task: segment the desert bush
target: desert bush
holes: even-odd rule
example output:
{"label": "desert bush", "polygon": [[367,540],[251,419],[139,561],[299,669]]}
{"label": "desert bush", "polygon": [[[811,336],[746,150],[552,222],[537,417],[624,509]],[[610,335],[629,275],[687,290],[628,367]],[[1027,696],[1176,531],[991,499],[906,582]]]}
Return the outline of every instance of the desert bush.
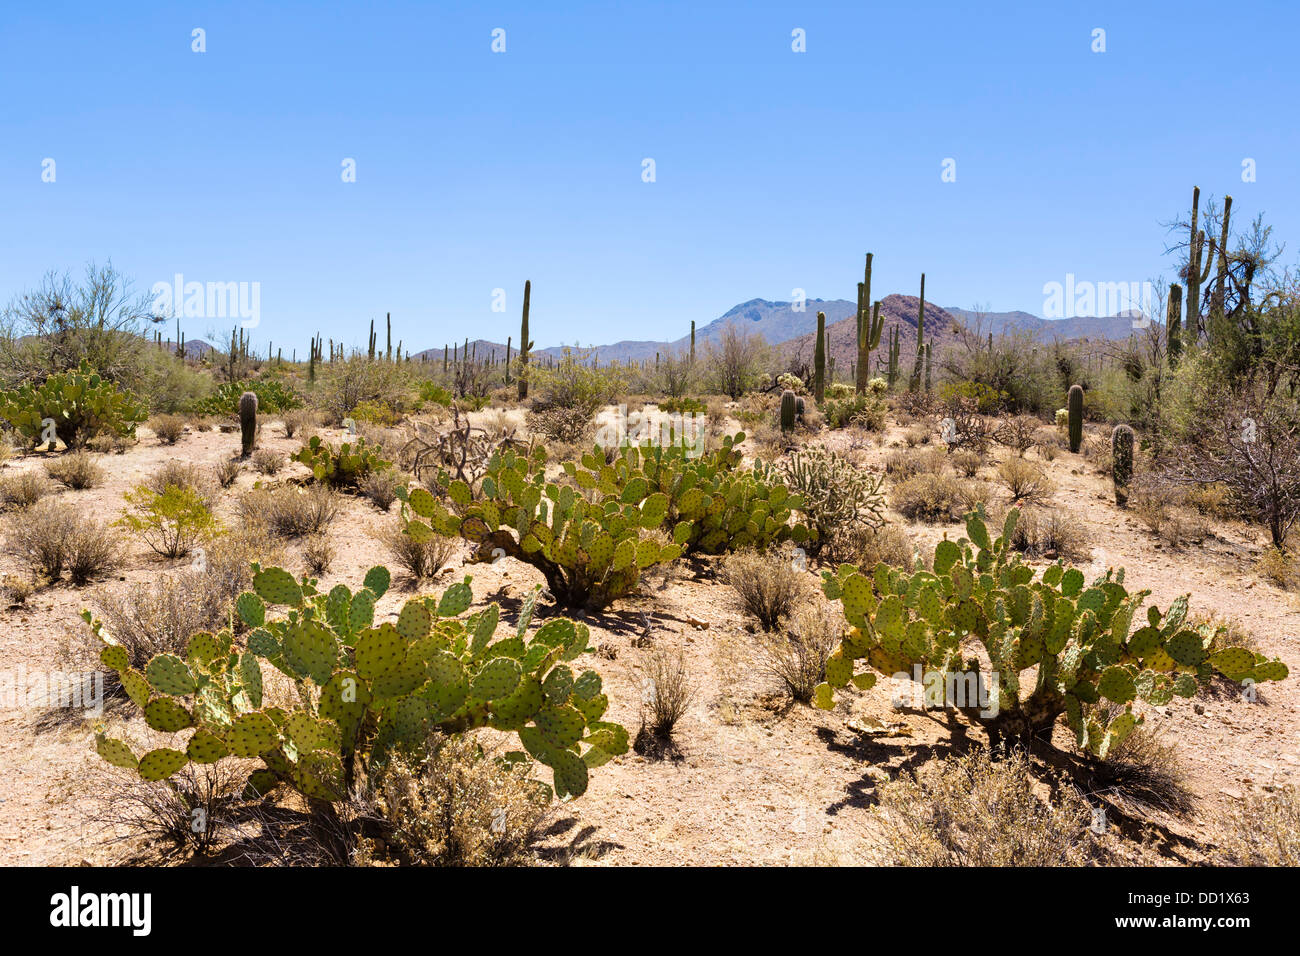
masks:
{"label": "desert bush", "polygon": [[1037,444],[1037,432],[1042,422],[1034,416],[1023,415],[1008,418],[996,426],[992,433],[993,440],[1015,452],[1018,458]]}
{"label": "desert bush", "polygon": [[112,768],[94,778],[91,818],[117,835],[112,839],[143,839],[148,843],[204,855],[223,843],[244,806],[241,796],[245,776],[226,764],[189,764],[166,782],[147,781],[135,770]]}
{"label": "desert bush", "polygon": [[[138,771],[145,780],[166,780],[193,760],[262,758],[263,765],[249,776],[246,795],[272,796],[283,786],[318,804],[339,804],[357,789],[364,769],[381,766],[390,756],[421,754],[434,730],[459,735],[494,722],[516,727],[522,749],[553,770],[554,795],[580,797],[587,787],[589,770],[628,750],[626,729],[601,719],[607,705],[599,674],[589,670],[575,677],[568,663],[588,650],[589,629],[583,623],[552,617],[526,642],[536,591],[524,604],[514,640],[524,645],[520,660],[484,654],[500,618],[497,604],[463,618],[473,599],[468,580],[453,585],[440,596],[415,597],[402,605],[395,628],[373,628],[374,604],[388,591],[390,573],[382,565],[371,569],[355,592],[343,586],[322,594],[307,577],[299,581],[280,567],[260,567],[236,604],[240,620],[250,628],[247,650],[232,657],[234,638],[229,629],[194,637],[184,660],[169,654],[155,655],[140,672],[100,619],[85,615],[92,633],[102,641],[101,661],[116,673],[134,704],[149,709],[150,723],[187,732],[186,751],[162,747],[137,757],[126,742],[97,734],[96,749],[110,764]],[[298,699],[270,712],[264,708],[262,668],[274,668],[299,685]],[[543,686],[566,691],[565,704],[556,705],[529,691]],[[193,694],[201,678],[203,706],[187,711],[178,700]],[[383,664],[428,651],[433,657],[411,656],[413,668]],[[530,724],[541,713],[541,728]]]}
{"label": "desert bush", "polygon": [[916,771],[907,771],[879,789],[879,808],[875,816],[884,838],[883,864],[909,866],[1076,866],[1098,861],[1105,856],[1091,829],[1093,814],[1088,802],[1067,784],[1060,786],[1054,803],[1036,795],[1031,762],[1019,750],[996,762],[984,751],[932,761]]}
{"label": "desert bush", "polygon": [[881,396],[872,393],[860,394],[852,394],[841,399],[828,398],[824,401],[822,410],[826,426],[832,429],[855,427],[870,432],[879,432],[885,428],[887,421],[888,406]]}
{"label": "desert bush", "polygon": [[124,454],[134,441],[134,437],[121,436],[109,431],[105,431],[94,434],[85,444],[86,449],[99,454]]}
{"label": "desert bush", "polygon": [[193,413],[220,416],[230,416],[237,413],[241,396],[246,392],[257,394],[259,414],[269,414],[302,407],[303,399],[286,383],[278,379],[264,378],[222,383],[211,395],[192,403],[189,410]]}
{"label": "desert bush", "polygon": [[57,459],[47,462],[45,468],[47,475],[71,489],[78,490],[92,488],[101,483],[105,475],[104,469],[97,464],[92,455],[82,449],[64,455]]}
{"label": "desert bush", "polygon": [[929,429],[921,425],[914,425],[909,427],[905,430],[903,438],[905,445],[909,448],[914,448],[920,445],[929,445],[931,436]]}
{"label": "desert bush", "polygon": [[1233,516],[1233,506],[1231,493],[1227,486],[1221,483],[1194,483],[1186,486],[1186,504],[1205,518],[1226,519]]}
{"label": "desert bush", "polygon": [[786,487],[803,498],[797,509],[805,517],[810,536],[804,547],[814,557],[828,545],[832,545],[835,538],[852,537],[860,528],[878,528],[884,521],[883,475],[859,467],[843,456],[816,445],[793,456],[783,467]]}
{"label": "desert bush", "polygon": [[1286,785],[1271,793],[1249,793],[1242,803],[1233,807],[1221,828],[1221,841],[1212,861],[1218,865],[1288,867],[1300,866],[1300,794],[1292,785]]}
{"label": "desert bush", "polygon": [[153,550],[163,557],[174,558],[188,554],[195,546],[219,532],[220,528],[202,496],[192,488],[168,484],[161,493],[143,484],[124,494],[124,498],[130,507],[117,523],[140,537]]}
{"label": "desert bush", "polygon": [[307,538],[303,547],[303,557],[308,573],[314,576],[322,576],[328,573],[335,555],[335,551],[328,537],[321,534],[314,534]]}
{"label": "desert bush", "polygon": [[[1188,785],[1184,762],[1173,745],[1165,743],[1158,733],[1140,725],[1109,753],[1098,769],[1100,781],[1106,790],[1128,801],[1176,814],[1185,814],[1194,808],[1197,799]],[[1102,715],[1102,719],[1111,719],[1119,709],[1111,707],[1114,713]]]}
{"label": "desert bush", "polygon": [[74,585],[84,585],[93,578],[116,568],[121,564],[121,547],[119,537],[99,522],[85,515],[74,505],[53,500],[42,500],[10,518],[7,529],[7,549],[20,562],[51,583],[58,580],[65,569]]}
{"label": "desert bush", "polygon": [[852,539],[845,548],[852,562],[859,566],[872,568],[881,563],[911,571],[915,568],[919,557],[914,543],[904,528],[896,524],[887,523],[878,528],[866,530]]}
{"label": "desert bush", "polygon": [[724,568],[726,582],[736,594],[744,610],[757,618],[764,631],[772,631],[777,627],[781,619],[789,615],[797,603],[807,592],[805,575],[796,568],[789,555],[775,551],[764,553],[742,551],[730,555],[726,560]]}
{"label": "desert bush", "polygon": [[794,614],[785,633],[765,634],[759,647],[761,667],[777,681],[791,698],[799,703],[810,703],[816,686],[825,679],[826,662],[842,637],[839,617],[820,601],[803,607]]}
{"label": "desert bush", "polygon": [[261,474],[269,476],[274,476],[285,466],[286,460],[283,454],[268,448],[261,448],[254,452],[251,459],[251,463],[254,469]]}
{"label": "desert bush", "polygon": [[551,407],[539,410],[530,410],[527,415],[527,422],[530,430],[545,437],[548,441],[572,445],[586,442],[594,427],[592,415],[584,408]]}
{"label": "desert bush", "polygon": [[762,336],[747,333],[733,321],[726,324],[716,342],[710,341],[705,342],[702,364],[712,386],[720,393],[725,394],[734,401],[759,384],[763,374],[762,368],[768,357],[769,349]]}
{"label": "desert bush", "polygon": [[406,487],[407,479],[394,468],[371,472],[363,477],[358,484],[358,491],[380,510],[387,512],[397,498],[399,489]]}
{"label": "desert bush", "polygon": [[402,364],[373,360],[362,354],[355,354],[323,366],[318,377],[318,386],[315,398],[329,423],[337,426],[353,414],[354,409],[361,403],[367,401],[382,401],[392,404],[397,403],[407,386],[409,371]]}
{"label": "desert bush", "polygon": [[13,574],[5,574],[0,580],[0,594],[8,606],[24,605],[34,592],[34,585],[29,577]]}
{"label": "desert bush", "polygon": [[967,478],[974,478],[983,464],[983,457],[977,452],[970,449],[962,449],[953,453],[950,457],[950,462],[955,472]]}
{"label": "desert bush", "polygon": [[894,483],[900,483],[920,474],[941,474],[949,457],[937,448],[930,448],[919,452],[911,451],[900,451],[891,453],[887,458],[885,464],[885,473]]}
{"label": "desert bush", "polygon": [[181,417],[168,414],[155,417],[148,422],[151,429],[162,444],[175,445],[184,434],[185,422]]}
{"label": "desert bush", "polygon": [[895,486],[889,494],[889,501],[894,510],[909,520],[924,522],[949,522],[964,507],[966,490],[958,480],[946,474],[922,473],[905,480]]}
{"label": "desert bush", "polygon": [[1073,561],[1087,561],[1090,555],[1090,543],[1087,533],[1079,521],[1068,516],[1060,509],[1039,507],[1027,507],[1022,512],[1009,542],[1010,546],[1018,552],[1034,558],[1062,559]]}
{"label": "desert bush", "polygon": [[298,409],[284,412],[281,418],[286,437],[291,438],[299,434],[305,434],[315,428],[319,422],[318,415],[311,409]]}
{"label": "desert bush", "polygon": [[1012,503],[1038,503],[1049,497],[1053,487],[1051,480],[1039,465],[1016,456],[1000,463],[996,470],[997,478],[1010,494]]}
{"label": "desert bush", "polygon": [[945,444],[949,452],[968,448],[984,455],[994,438],[994,427],[981,411],[981,399],[954,393],[946,401],[943,408],[939,431],[940,440]]}
{"label": "desert bush", "polygon": [[365,400],[357,404],[352,411],[350,417],[359,423],[363,422],[384,427],[391,427],[396,425],[402,420],[402,415],[387,402],[380,400]]}
{"label": "desert bush", "polygon": [[228,459],[220,462],[213,467],[213,477],[218,485],[224,489],[230,488],[235,482],[242,469],[238,459]]}
{"label": "desert bush", "polygon": [[360,865],[488,867],[525,865],[531,861],[530,847],[539,839],[549,813],[547,789],[529,778],[526,765],[501,760],[471,734],[461,738],[436,735],[427,746],[427,755],[419,759],[399,755],[380,768],[358,799],[360,813],[370,824],[379,826],[381,839],[363,839],[355,861]]}
{"label": "desert bush", "polygon": [[0,476],[0,501],[9,507],[28,508],[47,495],[53,493],[54,489],[47,477],[35,471],[29,470]]}
{"label": "desert bush", "polygon": [[[126,652],[131,667],[141,672],[155,655],[167,653],[183,656],[191,635],[227,624],[233,600],[212,585],[205,573],[190,570],[158,578],[150,583],[118,590],[101,589],[92,600],[108,631]],[[114,679],[113,686],[121,694],[120,686]]]}
{"label": "desert bush", "polygon": [[1154,534],[1172,548],[1179,549],[1204,538],[1207,530],[1201,521],[1193,519],[1186,507],[1187,499],[1185,489],[1164,480],[1157,476],[1146,476],[1135,481],[1135,488],[1130,494],[1128,508]]}
{"label": "desert bush", "polygon": [[455,540],[440,535],[420,536],[418,532],[414,535],[408,533],[401,521],[379,532],[379,538],[388,550],[390,557],[417,581],[431,577],[444,567],[456,552]]}
{"label": "desert bush", "polygon": [[1259,573],[1283,590],[1300,591],[1300,557],[1293,553],[1268,547],[1258,561],[1256,567]]}
{"label": "desert bush", "polygon": [[244,523],[262,523],[272,534],[285,538],[296,538],[323,532],[338,515],[340,506],[337,494],[327,486],[317,485],[302,489],[291,485],[282,485],[271,488],[254,488],[243,494],[237,504],[237,511]]}
{"label": "desert bush", "polygon": [[215,495],[211,472],[196,464],[178,461],[172,461],[165,464],[148,476],[144,484],[150,491],[162,495],[169,487],[192,491],[206,507],[211,508],[214,503]]}
{"label": "desert bush", "polygon": [[638,734],[638,750],[643,750],[651,740],[661,742],[670,740],[678,723],[687,711],[695,696],[696,688],[690,677],[683,652],[680,648],[673,650],[660,645],[651,648],[640,667],[642,692],[641,709],[641,728]]}

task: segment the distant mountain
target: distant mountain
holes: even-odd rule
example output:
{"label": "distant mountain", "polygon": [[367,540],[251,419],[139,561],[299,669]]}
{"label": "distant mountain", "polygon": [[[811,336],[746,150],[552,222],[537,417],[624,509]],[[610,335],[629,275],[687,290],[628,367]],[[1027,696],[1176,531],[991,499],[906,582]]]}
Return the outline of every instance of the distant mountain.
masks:
{"label": "distant mountain", "polygon": [[946,310],[972,328],[978,325],[980,332],[998,335],[1011,331],[1031,332],[1041,341],[1084,339],[1125,340],[1135,331],[1133,324],[1139,313],[1099,317],[1079,316],[1061,319],[1044,319],[1022,311],[981,313],[949,306]]}

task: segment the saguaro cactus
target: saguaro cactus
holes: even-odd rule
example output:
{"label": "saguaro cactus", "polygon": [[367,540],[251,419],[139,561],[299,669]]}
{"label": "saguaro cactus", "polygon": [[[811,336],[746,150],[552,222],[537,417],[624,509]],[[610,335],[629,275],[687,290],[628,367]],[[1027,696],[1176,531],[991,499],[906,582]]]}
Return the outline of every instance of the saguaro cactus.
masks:
{"label": "saguaro cactus", "polygon": [[1125,507],[1128,499],[1128,488],[1133,474],[1133,457],[1134,435],[1129,425],[1121,424],[1115,427],[1112,433],[1112,472],[1116,502],[1119,507]]}
{"label": "saguaro cactus", "polygon": [[814,361],[814,399],[820,405],[824,399],[826,357],[825,338],[825,313],[819,311],[817,317],[817,331]]}
{"label": "saguaro cactus", "polygon": [[1176,363],[1181,351],[1181,324],[1182,302],[1182,287],[1178,284],[1170,284],[1166,323],[1167,350],[1171,363]]}
{"label": "saguaro cactus", "polygon": [[241,453],[243,457],[248,457],[253,448],[255,440],[257,423],[258,399],[256,394],[250,391],[245,391],[241,396],[239,403],[239,412],[241,431]]}
{"label": "saguaro cactus", "polygon": [[528,385],[527,380],[527,366],[532,343],[529,338],[529,316],[531,284],[530,280],[526,280],[525,286],[521,325],[521,340],[519,354],[521,364],[518,385],[518,399],[522,401],[527,398]]}
{"label": "saguaro cactus", "polygon": [[1078,453],[1081,446],[1083,425],[1083,388],[1076,383],[1069,388],[1067,401],[1068,421],[1068,434],[1069,448],[1072,453]]}
{"label": "saguaro cactus", "polygon": [[695,361],[696,353],[696,325],[695,321],[691,321],[690,342],[690,363],[693,365]]}
{"label": "saguaro cactus", "polygon": [[781,395],[780,416],[780,426],[783,433],[787,433],[794,428],[796,415],[796,396],[792,390],[786,389]]}
{"label": "saguaro cactus", "polygon": [[880,316],[880,302],[871,303],[870,296],[871,275],[873,254],[867,252],[864,273],[864,281],[858,285],[857,319],[857,361],[855,367],[855,386],[857,394],[864,394],[867,390],[867,385],[870,375],[870,353],[879,343],[883,326],[883,320]]}
{"label": "saguaro cactus", "polygon": [[924,272],[921,276],[917,326],[917,338],[916,355],[912,374],[909,383],[909,391],[915,392],[921,387],[923,367],[924,339],[924,310],[925,276]]}

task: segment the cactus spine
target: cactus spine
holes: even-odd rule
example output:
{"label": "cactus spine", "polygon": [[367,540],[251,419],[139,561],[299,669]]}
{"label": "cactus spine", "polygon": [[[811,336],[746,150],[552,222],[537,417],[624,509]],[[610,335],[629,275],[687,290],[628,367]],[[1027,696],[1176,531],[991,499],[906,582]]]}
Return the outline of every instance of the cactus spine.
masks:
{"label": "cactus spine", "polygon": [[909,391],[914,392],[920,389],[923,369],[924,347],[924,311],[925,275],[924,272],[921,276],[917,326],[917,347],[913,370],[909,383]]}
{"label": "cactus spine", "polygon": [[529,359],[529,354],[533,344],[529,338],[529,316],[531,284],[530,280],[526,280],[524,294],[521,325],[521,340],[519,353],[520,361],[520,370],[518,384],[518,399],[522,401],[527,398],[528,385],[526,372]]}
{"label": "cactus spine", "polygon": [[1120,424],[1115,427],[1112,433],[1112,471],[1116,502],[1119,507],[1125,507],[1128,499],[1128,488],[1133,474],[1133,455],[1134,437],[1132,429],[1128,425]]}
{"label": "cactus spine", "polygon": [[1068,434],[1069,448],[1072,453],[1078,453],[1081,446],[1083,425],[1083,388],[1076,383],[1069,388],[1067,401],[1068,419]]}
{"label": "cactus spine", "polygon": [[250,391],[246,391],[241,396],[239,403],[239,412],[241,432],[241,453],[244,458],[248,457],[254,446],[257,424],[258,398],[256,394]]}
{"label": "cactus spine", "polygon": [[780,408],[780,426],[783,433],[788,433],[794,428],[796,413],[796,396],[792,390],[786,389],[782,394]]}
{"label": "cactus spine", "polygon": [[857,360],[855,368],[855,387],[858,394],[865,394],[870,373],[870,353],[879,343],[883,326],[883,320],[880,315],[880,301],[875,302],[873,308],[870,298],[871,287],[872,254],[867,252],[864,273],[864,281],[858,285],[857,319]]}
{"label": "cactus spine", "polygon": [[826,358],[825,327],[825,313],[819,311],[817,317],[817,334],[815,347],[814,368],[814,399],[820,405],[824,399]]}

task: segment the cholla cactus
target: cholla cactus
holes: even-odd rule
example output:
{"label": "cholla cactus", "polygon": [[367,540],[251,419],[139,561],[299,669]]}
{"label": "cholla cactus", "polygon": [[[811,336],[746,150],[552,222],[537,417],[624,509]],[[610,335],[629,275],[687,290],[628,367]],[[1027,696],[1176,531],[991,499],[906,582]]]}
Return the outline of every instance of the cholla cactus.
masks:
{"label": "cholla cactus", "polygon": [[[1217,673],[1239,684],[1285,679],[1287,665],[1240,647],[1212,648],[1219,636],[1212,627],[1195,631],[1186,625],[1188,597],[1180,597],[1163,613],[1155,607],[1138,614],[1150,591],[1130,593],[1123,586],[1123,571],[1108,571],[1086,588],[1083,572],[1057,562],[1039,575],[1008,546],[1020,512],[1010,510],[1001,537],[991,540],[982,508],[966,516],[967,539],[941,541],[934,551],[933,570],[908,573],[881,563],[869,577],[850,564],[822,574],[826,596],[840,601],[852,630],[827,661],[825,682],[817,687],[814,702],[825,709],[833,706],[833,690],[850,684],[868,690],[880,675],[936,674],[959,685],[978,665],[971,645],[980,644],[990,660],[997,691],[996,706],[970,706],[963,711],[985,724],[992,741],[1048,735],[1057,718],[1064,714],[1080,746],[1103,758],[1141,722],[1131,709],[1136,698],[1161,706],[1176,696],[1191,697]],[[1100,701],[1121,709],[1104,723]],[[1032,686],[1021,687],[1022,673],[1036,667]],[[855,674],[857,660],[866,660],[869,669]]]}
{"label": "cholla cactus", "polygon": [[784,372],[777,376],[776,383],[780,388],[793,392],[796,396],[804,393],[805,389],[805,385],[802,379],[797,375],[791,372]]}
{"label": "cholla cactus", "polygon": [[134,436],[136,424],[147,418],[145,405],[128,390],[120,389],[112,382],[102,377],[83,359],[78,370],[50,374],[41,385],[27,383],[14,390],[0,392],[0,416],[35,445],[48,441],[52,449],[55,439],[62,440],[68,448],[78,447],[98,432],[109,431],[120,436]]}
{"label": "cholla cactus", "polygon": [[868,393],[879,398],[888,392],[889,386],[888,381],[882,377],[877,376],[870,379],[867,384],[867,389]]}
{"label": "cholla cactus", "polygon": [[381,458],[373,449],[367,448],[365,438],[357,437],[354,442],[343,442],[337,451],[318,436],[313,436],[291,459],[310,467],[317,481],[339,487],[356,487],[360,480],[373,471],[380,471],[392,467],[392,462]]}
{"label": "cholla cactus", "polygon": [[[246,651],[236,647],[230,630],[192,635],[184,657],[168,653],[153,656],[142,672],[131,667],[128,654],[87,610],[82,616],[103,642],[101,661],[119,675],[124,690],[142,710],[149,728],[166,733],[192,732],[185,741],[136,756],[125,742],[98,734],[97,750],[104,759],[152,781],[166,780],[190,763],[211,764],[227,757],[262,760],[248,780],[247,796],[264,796],[285,785],[313,801],[333,802],[347,797],[359,773],[396,751],[420,751],[430,732],[461,733],[485,726],[517,734],[526,752],[553,770],[555,794],[579,797],[587,788],[588,770],[628,750],[625,728],[601,720],[607,705],[599,674],[589,669],[576,677],[569,664],[588,650],[588,626],[561,618],[550,619],[525,641],[537,592],[526,598],[517,627],[505,638],[495,639],[500,614],[496,603],[465,618],[472,599],[469,576],[437,597],[417,597],[406,602],[395,622],[375,623],[375,603],[388,589],[391,574],[382,565],[371,569],[355,594],[342,584],[323,594],[310,577],[296,580],[285,569],[254,566],[253,590],[240,595],[236,610],[249,631]],[[298,703],[285,707],[267,705],[263,695],[264,667],[277,669],[299,686]],[[287,607],[284,617],[270,619],[268,607]]]}

